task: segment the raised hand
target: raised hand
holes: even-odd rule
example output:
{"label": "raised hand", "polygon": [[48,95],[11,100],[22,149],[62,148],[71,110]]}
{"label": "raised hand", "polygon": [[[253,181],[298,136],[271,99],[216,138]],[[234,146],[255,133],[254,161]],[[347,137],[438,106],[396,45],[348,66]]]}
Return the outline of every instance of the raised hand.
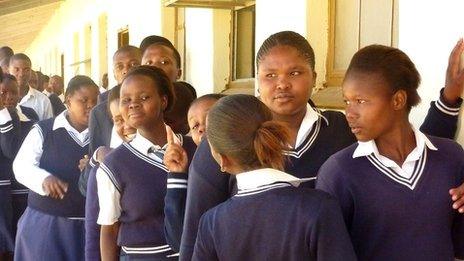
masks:
{"label": "raised hand", "polygon": [[67,183],[62,181],[58,178],[52,175],[51,175],[46,178],[45,179],[42,185],[44,191],[51,197],[55,199],[63,199],[68,189],[68,185]]}
{"label": "raised hand", "polygon": [[164,157],[164,163],[170,172],[179,173],[186,173],[188,165],[188,159],[186,151],[182,147],[181,145],[177,143],[174,137],[174,133],[170,127],[166,125],[167,141],[168,145]]}
{"label": "raised hand", "polygon": [[450,55],[448,66],[446,74],[446,79],[445,88],[443,94],[446,102],[450,104],[455,104],[458,100],[463,92],[464,86],[464,68],[460,65],[464,63],[462,60],[461,56],[464,50],[464,42],[462,38],[457,42]]}

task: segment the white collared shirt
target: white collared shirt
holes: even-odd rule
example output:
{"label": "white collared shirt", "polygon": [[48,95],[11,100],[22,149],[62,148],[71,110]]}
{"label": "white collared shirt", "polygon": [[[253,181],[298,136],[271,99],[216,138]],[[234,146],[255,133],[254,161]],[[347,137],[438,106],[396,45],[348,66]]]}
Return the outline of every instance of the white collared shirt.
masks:
{"label": "white collared shirt", "polygon": [[58,96],[63,104],[65,102],[65,98],[63,93],[59,95]]}
{"label": "white collared shirt", "polygon": [[[100,210],[98,217],[97,223],[101,225],[111,225],[118,221],[121,214],[121,210],[120,199],[121,195],[107,174],[99,167],[96,172],[97,187]],[[150,149],[165,151],[167,144],[160,146],[152,143],[147,139],[138,133],[137,133],[134,139],[129,143],[132,147],[142,154],[151,158],[160,163],[163,163],[163,160],[152,153],[148,153]]]}
{"label": "white collared shirt", "polygon": [[[39,167],[41,157],[43,153],[43,137],[38,129],[35,125],[30,131],[26,137],[19,150],[13,163],[13,169],[16,180],[35,192],[43,196],[47,195],[42,186],[43,182],[51,173]],[[54,119],[53,130],[61,128],[65,128],[69,133],[74,135],[81,143],[88,143],[89,135],[88,129],[81,132],[79,132],[71,126],[66,117],[67,111],[65,110]],[[63,144],[64,148],[67,145]]]}
{"label": "white collared shirt", "polygon": [[262,168],[237,174],[236,177],[237,182],[237,186],[239,190],[248,190],[257,188],[263,186],[278,182],[286,182],[291,184],[296,187],[300,185],[303,182],[308,181],[313,179],[311,178],[305,178],[301,179],[284,172],[275,169],[269,168]]}
{"label": "white collared shirt", "polygon": [[314,125],[320,116],[319,115],[308,103],[306,106],[306,112],[299,129],[297,135],[296,143],[294,148],[298,148],[304,141],[307,137],[311,131]]}
{"label": "white collared shirt", "polygon": [[123,141],[119,135],[116,130],[116,126],[113,125],[111,132],[110,143],[110,148],[114,148],[113,149],[117,147],[123,143]]}
{"label": "white collared shirt", "polygon": [[[4,108],[0,110],[0,125],[3,125],[10,121],[12,121],[11,115],[8,109],[6,108]],[[25,122],[31,120],[25,115],[24,115],[19,105],[16,107],[16,111],[20,121]]]}
{"label": "white collared shirt", "polygon": [[359,142],[358,140],[358,145],[354,152],[352,157],[354,158],[366,156],[374,154],[377,159],[385,166],[394,170],[398,174],[404,178],[409,179],[412,175],[414,171],[414,167],[416,163],[421,157],[425,146],[432,150],[438,150],[425,135],[421,132],[413,128],[415,136],[416,142],[416,146],[407,157],[402,166],[400,166],[392,160],[380,154],[374,140],[372,140],[365,142]]}
{"label": "white collared shirt", "polygon": [[28,93],[23,97],[19,103],[19,105],[20,105],[31,108],[36,112],[39,117],[39,120],[43,120],[48,119],[53,117],[53,113],[52,106],[48,97],[44,94],[30,87],[29,88]]}
{"label": "white collared shirt", "polygon": [[47,97],[51,95],[53,93],[49,92],[45,89],[42,93],[46,95]]}

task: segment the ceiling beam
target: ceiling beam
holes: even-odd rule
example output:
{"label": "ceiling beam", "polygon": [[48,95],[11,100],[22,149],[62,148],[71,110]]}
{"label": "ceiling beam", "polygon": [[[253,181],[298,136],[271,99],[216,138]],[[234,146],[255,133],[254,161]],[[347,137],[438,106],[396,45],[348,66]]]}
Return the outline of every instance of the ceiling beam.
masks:
{"label": "ceiling beam", "polygon": [[0,16],[1,16],[18,12],[50,4],[55,3],[61,2],[64,0],[22,0],[18,1],[6,1],[0,2]]}

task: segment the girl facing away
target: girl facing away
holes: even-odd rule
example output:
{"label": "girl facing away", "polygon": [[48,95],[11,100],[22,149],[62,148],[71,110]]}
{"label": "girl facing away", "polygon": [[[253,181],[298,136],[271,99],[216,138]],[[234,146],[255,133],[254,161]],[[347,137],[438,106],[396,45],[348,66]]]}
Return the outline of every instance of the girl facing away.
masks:
{"label": "girl facing away", "polygon": [[233,95],[220,99],[208,115],[207,134],[213,157],[220,166],[221,170],[235,176],[237,180],[238,193],[228,200],[205,213],[201,219],[193,257],[193,260],[356,260],[352,246],[341,215],[340,209],[335,199],[320,191],[306,188],[297,188],[299,184],[309,179],[301,179],[284,172],[285,157],[283,153],[288,147],[290,137],[288,129],[280,123],[272,120],[272,114],[268,108],[254,96],[244,95]]}
{"label": "girl facing away", "polygon": [[358,142],[333,155],[320,169],[316,188],[326,191],[339,200],[347,228],[349,232],[359,260],[451,260],[464,258],[463,227],[464,217],[452,208],[452,201],[448,191],[464,182],[464,152],[460,145],[451,140],[427,135],[413,128],[408,118],[411,108],[419,103],[420,99],[417,90],[420,80],[419,74],[412,62],[406,54],[395,48],[377,45],[372,45],[359,50],[352,59],[343,82],[343,94],[346,104],[346,117],[352,133],[356,136]]}

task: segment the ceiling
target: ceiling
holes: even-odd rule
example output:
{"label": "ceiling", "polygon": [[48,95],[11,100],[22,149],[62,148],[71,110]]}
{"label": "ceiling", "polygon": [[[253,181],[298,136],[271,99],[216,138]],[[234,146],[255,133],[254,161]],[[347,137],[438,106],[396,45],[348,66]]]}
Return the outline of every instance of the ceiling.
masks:
{"label": "ceiling", "polygon": [[41,30],[48,22],[64,0],[0,0],[0,46],[9,46],[13,49],[15,53],[24,52],[32,41],[37,37]]}

